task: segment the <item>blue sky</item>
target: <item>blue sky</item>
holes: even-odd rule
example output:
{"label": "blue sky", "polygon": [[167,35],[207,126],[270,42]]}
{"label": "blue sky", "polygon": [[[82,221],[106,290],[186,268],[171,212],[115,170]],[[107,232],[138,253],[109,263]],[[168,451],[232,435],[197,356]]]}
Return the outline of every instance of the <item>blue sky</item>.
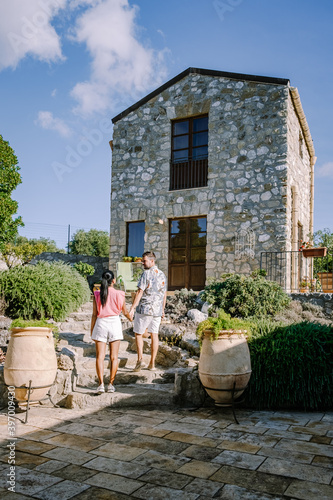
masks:
{"label": "blue sky", "polygon": [[333,3],[328,0],[282,0],[271,2],[260,0],[170,0],[166,2],[151,0],[133,1],[123,0],[12,0],[0,4],[0,87],[1,93],[0,132],[16,152],[21,169],[22,183],[13,194],[26,226],[22,233],[31,236],[56,236],[69,224],[73,227],[108,229],[110,209],[111,152],[108,141],[112,138],[111,118],[163,83],[190,66],[234,72],[286,78],[298,89],[313,139],[317,158],[315,169],[315,230],[327,227],[333,230],[333,155],[332,132],[333,128],[332,73],[333,36],[332,23]]}

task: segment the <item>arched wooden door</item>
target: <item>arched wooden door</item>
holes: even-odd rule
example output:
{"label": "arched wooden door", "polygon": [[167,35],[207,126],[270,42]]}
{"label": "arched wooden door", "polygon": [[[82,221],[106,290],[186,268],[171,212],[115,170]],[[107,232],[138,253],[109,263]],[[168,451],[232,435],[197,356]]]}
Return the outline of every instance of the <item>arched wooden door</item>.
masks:
{"label": "arched wooden door", "polygon": [[206,217],[190,217],[170,220],[169,225],[169,290],[177,290],[183,288],[192,289],[198,291],[203,289],[205,285],[206,275],[206,255],[207,233],[207,224]]}

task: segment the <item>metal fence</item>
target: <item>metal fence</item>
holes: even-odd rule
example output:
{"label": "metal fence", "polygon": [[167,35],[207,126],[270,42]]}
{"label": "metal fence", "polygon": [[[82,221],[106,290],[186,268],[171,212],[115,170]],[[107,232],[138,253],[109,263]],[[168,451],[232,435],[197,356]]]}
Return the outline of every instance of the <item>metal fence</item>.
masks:
{"label": "metal fence", "polygon": [[170,183],[169,190],[175,190],[202,187],[207,186],[208,176],[208,161],[207,157],[202,159],[190,159],[184,162],[178,161],[179,162],[171,161],[170,166]]}
{"label": "metal fence", "polygon": [[333,293],[332,275],[333,267],[333,254],[328,254],[324,257],[305,257],[301,251],[284,251],[282,252],[262,252],[260,256],[260,268],[266,271],[268,280],[275,281],[288,293],[304,291],[307,292],[316,292]]}

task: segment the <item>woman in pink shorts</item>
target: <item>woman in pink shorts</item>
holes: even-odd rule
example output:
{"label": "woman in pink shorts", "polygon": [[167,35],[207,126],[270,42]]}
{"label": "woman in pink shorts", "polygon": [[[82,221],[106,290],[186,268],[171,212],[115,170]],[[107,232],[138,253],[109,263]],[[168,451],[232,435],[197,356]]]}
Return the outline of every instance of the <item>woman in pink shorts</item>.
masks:
{"label": "woman in pink shorts", "polygon": [[106,344],[109,343],[110,353],[110,382],[106,392],[114,392],[115,390],[113,383],[115,378],[118,366],[118,354],[120,342],[123,338],[122,327],[119,315],[121,311],[131,321],[125,303],[125,292],[119,290],[115,290],[113,286],[115,282],[114,273],[109,270],[103,272],[100,290],[94,291],[93,310],[91,324],[91,334],[96,346],[96,370],[99,381],[99,386],[96,391],[100,394],[105,392],[103,377],[104,373],[104,361],[106,350]]}

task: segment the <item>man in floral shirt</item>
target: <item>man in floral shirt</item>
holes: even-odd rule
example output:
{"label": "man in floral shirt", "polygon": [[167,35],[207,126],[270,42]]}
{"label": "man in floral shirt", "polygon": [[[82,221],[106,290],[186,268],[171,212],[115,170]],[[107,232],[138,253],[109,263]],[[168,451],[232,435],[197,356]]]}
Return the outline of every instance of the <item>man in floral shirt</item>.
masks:
{"label": "man in floral shirt", "polygon": [[[164,311],[166,300],[167,284],[165,274],[155,266],[156,255],[152,252],[145,252],[142,257],[142,262],[144,271],[138,283],[138,288],[129,315],[132,319],[134,317],[134,329],[136,341],[138,360],[134,371],[140,371],[144,366],[142,359],[143,353],[143,337],[147,329],[150,336],[151,334],[151,359],[148,368],[150,370],[155,370],[155,360],[158,349],[158,334],[161,318],[164,317]],[[134,316],[134,309],[136,311]]]}

